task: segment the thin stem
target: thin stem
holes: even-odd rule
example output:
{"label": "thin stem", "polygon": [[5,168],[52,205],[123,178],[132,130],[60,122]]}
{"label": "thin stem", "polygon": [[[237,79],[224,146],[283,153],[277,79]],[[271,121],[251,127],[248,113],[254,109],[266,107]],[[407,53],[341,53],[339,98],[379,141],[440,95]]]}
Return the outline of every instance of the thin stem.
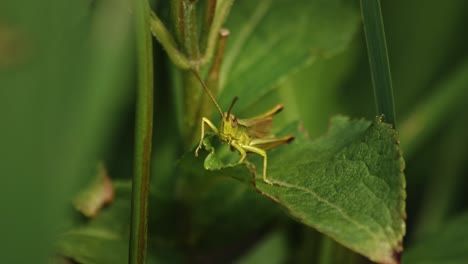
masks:
{"label": "thin stem", "polygon": [[[219,38],[217,50],[216,55],[212,64],[210,68],[206,79],[206,83],[212,95],[216,98],[219,92],[221,67],[223,60],[225,52],[226,43],[230,33],[228,29],[221,29],[219,33]],[[212,111],[212,105],[208,101],[208,97],[203,95],[200,105],[200,112],[198,118],[202,118],[202,115],[209,115]]]}
{"label": "thin stem", "polygon": [[212,89],[216,90],[217,91],[218,90],[217,86],[219,85],[219,81],[221,65],[224,57],[226,44],[228,38],[230,34],[229,30],[225,29],[221,29],[219,33],[219,39],[218,46],[216,54],[214,61],[211,66],[208,74],[208,78],[207,83],[211,84]]}
{"label": "thin stem", "polygon": [[203,24],[201,28],[200,44],[201,50],[205,51],[209,32],[214,18],[217,2],[217,0],[207,0],[205,3],[204,17]]}
{"label": "thin stem", "polygon": [[377,108],[377,115],[385,115],[385,121],[392,124],[395,127],[396,122],[394,104],[391,76],[386,44],[384,28],[381,11],[380,0],[361,0],[361,8],[364,28],[366,39],[371,73]]}
{"label": "thin stem", "polygon": [[146,263],[147,235],[148,201],[151,153],[152,133],[153,107],[153,73],[152,38],[149,26],[150,16],[150,8],[146,0],[137,0],[135,3],[135,22],[136,44],[137,73],[138,78],[136,110],[134,168],[134,174],[132,184],[131,219],[131,223],[129,247],[129,263],[136,264]]}
{"label": "thin stem", "polygon": [[204,63],[211,61],[212,57],[213,57],[216,46],[216,40],[217,42],[219,32],[229,13],[234,0],[224,0],[219,3],[211,26],[208,38],[206,49],[201,60],[203,64]]}
{"label": "thin stem", "polygon": [[[221,29],[219,33],[219,40],[217,49],[216,56],[209,70],[208,75],[206,79],[206,88],[208,91],[200,97],[198,105],[199,106],[195,120],[200,120],[204,116],[209,116],[213,110],[213,106],[218,104],[216,102],[212,103],[209,96],[213,96],[213,102],[217,96],[219,90],[220,78],[220,73],[221,65],[223,60],[227,39],[229,35],[229,31],[226,29]],[[199,136],[200,130],[191,130],[193,131],[190,136],[191,140],[196,140]],[[222,115],[223,110],[220,110]]]}
{"label": "thin stem", "polygon": [[150,21],[150,25],[151,31],[156,38],[161,44],[163,46],[172,62],[180,68],[184,69],[188,69],[192,68],[193,63],[189,61],[187,57],[177,48],[177,45],[174,39],[162,22],[157,16],[154,12],[151,12]]}

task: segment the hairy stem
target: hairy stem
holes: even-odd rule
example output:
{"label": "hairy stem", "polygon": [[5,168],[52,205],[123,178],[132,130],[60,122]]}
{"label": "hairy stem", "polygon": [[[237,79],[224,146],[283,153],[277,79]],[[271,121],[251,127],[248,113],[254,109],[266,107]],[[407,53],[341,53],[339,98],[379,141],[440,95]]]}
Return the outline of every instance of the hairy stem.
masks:
{"label": "hairy stem", "polygon": [[182,69],[187,69],[191,68],[191,63],[188,59],[178,48],[176,42],[170,33],[161,21],[154,12],[151,12],[150,21],[150,25],[151,31],[156,38],[161,44],[166,51],[169,57],[173,63],[177,66]]}
{"label": "hairy stem", "polygon": [[199,59],[200,55],[198,39],[198,33],[197,29],[198,27],[196,9],[197,0],[184,0],[183,5],[184,6],[183,13],[183,19],[184,23],[183,27],[184,44],[185,50],[189,57],[192,61],[196,61]]}

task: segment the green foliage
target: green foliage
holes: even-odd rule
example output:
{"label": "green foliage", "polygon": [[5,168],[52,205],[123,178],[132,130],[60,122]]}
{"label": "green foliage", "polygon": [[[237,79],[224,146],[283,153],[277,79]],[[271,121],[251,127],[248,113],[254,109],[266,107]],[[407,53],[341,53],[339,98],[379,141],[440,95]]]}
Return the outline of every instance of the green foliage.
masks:
{"label": "green foliage", "polygon": [[257,3],[246,1],[240,1],[234,5],[226,25],[232,33],[230,37],[222,70],[221,93],[219,98],[221,106],[227,106],[235,95],[241,97],[236,107],[240,113],[249,106],[258,102],[273,89],[278,87],[277,83],[301,68],[325,57],[331,57],[342,51],[349,45],[358,25],[358,12],[341,1],[302,1],[270,0]]}
{"label": "green foliage", "polygon": [[[396,262],[394,255],[401,250],[402,237],[405,233],[405,182],[403,172],[404,164],[398,144],[398,138],[391,126],[378,120],[373,122],[361,120],[357,121],[350,121],[346,118],[338,117],[332,120],[331,126],[326,136],[310,141],[305,136],[301,136],[289,146],[271,152],[269,156],[268,177],[276,184],[271,186],[263,182],[260,176],[256,181],[256,187],[259,192],[283,206],[290,215],[302,222],[334,238],[334,239],[377,262],[390,263]],[[221,158],[213,157],[216,153],[210,142],[206,140],[207,149],[211,151],[204,163],[205,168],[212,171],[210,175],[217,176],[222,175],[240,179],[248,184],[252,184],[252,174],[247,165],[221,166]],[[256,163],[256,168],[261,167],[261,163]],[[237,167],[245,167],[242,171]]]}
{"label": "green foliage", "polygon": [[[467,140],[468,122],[464,102],[468,88],[467,67],[466,2],[462,0],[413,2],[403,1],[381,1],[392,76],[399,134],[387,124],[375,119],[370,71],[358,1],[332,0],[260,0],[218,0],[214,28],[206,28],[204,5],[211,0],[150,1],[155,14],[161,18],[156,29],[166,33],[159,41],[171,44],[170,49],[156,41],[153,49],[154,73],[150,63],[138,63],[135,42],[142,43],[142,34],[136,34],[132,20],[135,11],[128,1],[56,1],[29,3],[7,0],[0,7],[0,170],[0,207],[2,211],[0,257],[4,263],[42,263],[74,261],[80,263],[128,263],[131,222],[131,179],[134,169],[135,87],[149,86],[138,80],[137,64],[155,81],[153,151],[151,158],[151,181],[149,186],[148,263],[368,263],[369,259],[383,263],[397,263],[401,249],[403,263],[468,263],[466,243],[468,239],[466,209]],[[230,30],[219,79],[209,81],[220,88],[216,96],[224,109],[236,95],[240,100],[232,112],[240,118],[252,117],[282,102],[285,110],[274,119],[273,135],[294,134],[297,139],[293,143],[268,151],[268,177],[277,183],[271,187],[261,180],[262,157],[249,154],[248,163],[238,164],[239,155],[211,134],[204,139],[206,150],[196,159],[186,136],[199,132],[197,115],[209,116],[210,101],[198,100],[203,91],[190,72],[177,69],[199,67],[200,73],[208,73],[216,53],[216,31],[222,25]],[[91,219],[72,210],[72,201],[95,175],[95,166],[104,161],[115,192],[115,200]],[[178,24],[177,4],[185,4],[185,11],[195,6],[197,10],[184,17],[188,23]],[[151,124],[150,118],[140,118],[138,126]],[[138,134],[136,139],[150,141],[152,136]],[[137,109],[149,111],[151,107],[139,104]],[[150,54],[149,50],[140,50],[139,57]],[[195,127],[186,131],[189,118]],[[149,95],[142,95],[140,100],[152,101]],[[406,184],[402,171],[406,162]],[[143,201],[135,191],[136,203]],[[196,52],[199,37],[200,58]]]}
{"label": "green foliage", "polygon": [[0,189],[0,205],[2,216],[0,231],[2,235],[0,257],[4,263],[47,263],[50,257],[51,244],[65,224],[64,220],[73,195],[94,175],[93,171],[104,150],[114,138],[111,131],[123,101],[130,94],[131,88],[127,85],[131,77],[126,72],[131,56],[128,22],[130,17],[123,2],[96,4],[91,15],[90,1],[74,1],[70,2],[56,1],[26,3],[22,1],[2,1],[0,12],[0,159],[0,174],[3,180]]}
{"label": "green foliage", "polygon": [[468,215],[466,212],[449,221],[445,221],[441,227],[430,234],[424,237],[413,246],[407,249],[403,257],[403,263],[420,264],[424,263],[425,264],[448,264],[465,263],[468,258],[468,230],[466,227],[468,224]]}

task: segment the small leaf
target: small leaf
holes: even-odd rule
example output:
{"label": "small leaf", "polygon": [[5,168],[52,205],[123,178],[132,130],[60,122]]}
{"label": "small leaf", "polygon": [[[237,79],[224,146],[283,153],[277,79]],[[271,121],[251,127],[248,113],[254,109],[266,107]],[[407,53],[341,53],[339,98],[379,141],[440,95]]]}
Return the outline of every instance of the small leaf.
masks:
{"label": "small leaf", "polygon": [[[295,218],[307,225],[313,227],[344,245],[376,262],[385,263],[398,263],[397,255],[402,251],[402,239],[405,233],[405,193],[404,162],[398,144],[397,132],[389,125],[378,120],[372,122],[364,120],[350,120],[344,117],[337,117],[333,119],[327,135],[310,142],[304,135],[297,134],[297,140],[290,145],[281,147],[268,152],[268,164],[267,177],[277,184],[270,186],[261,180],[261,157],[253,156],[247,158],[254,163],[257,171],[256,187],[258,191],[280,204]],[[199,172],[216,176],[229,176],[247,182],[252,182],[252,175],[247,165],[227,165],[222,169],[208,167],[211,171]]]}
{"label": "small leaf", "polygon": [[446,223],[437,231],[427,236],[422,240],[416,242],[414,246],[405,251],[403,255],[403,263],[414,264],[449,264],[468,263],[468,229],[466,228],[468,225],[468,212],[465,213]]}
{"label": "small leaf", "polygon": [[225,58],[222,69],[222,74],[226,79],[222,79],[221,86],[220,106],[227,106],[234,96],[238,95],[240,99],[236,108],[242,110],[254,103],[274,88],[277,82],[320,57],[330,57],[344,50],[351,41],[358,28],[359,18],[358,12],[342,1],[303,0],[299,1],[277,0],[265,0],[261,1],[237,1],[233,6],[225,26],[232,32],[228,42]]}
{"label": "small leaf", "polygon": [[[101,211],[96,217],[75,226],[58,236],[55,246],[55,253],[60,256],[70,259],[78,263],[94,263],[98,264],[103,263],[121,264],[128,263],[128,258],[130,218],[130,205],[131,185],[131,181],[114,181],[113,184],[115,191],[115,199],[113,203]],[[176,253],[172,243],[154,234],[150,234],[150,247],[155,249],[149,251],[149,256],[148,263],[170,263],[169,260],[176,262],[179,260],[181,255]]]}
{"label": "small leaf", "polygon": [[114,197],[114,192],[111,180],[107,174],[107,171],[102,163],[98,165],[96,177],[92,181],[85,189],[78,193],[73,202],[74,207],[84,215],[88,217],[95,217],[99,212],[101,208],[107,204],[111,203]]}
{"label": "small leaf", "polygon": [[129,199],[131,190],[131,184],[120,182],[116,182],[114,187],[116,194],[116,198],[114,202],[97,216],[84,225],[77,226],[59,236],[56,246],[56,252],[60,255],[71,259],[79,263],[126,263],[128,256],[128,236],[130,205]]}

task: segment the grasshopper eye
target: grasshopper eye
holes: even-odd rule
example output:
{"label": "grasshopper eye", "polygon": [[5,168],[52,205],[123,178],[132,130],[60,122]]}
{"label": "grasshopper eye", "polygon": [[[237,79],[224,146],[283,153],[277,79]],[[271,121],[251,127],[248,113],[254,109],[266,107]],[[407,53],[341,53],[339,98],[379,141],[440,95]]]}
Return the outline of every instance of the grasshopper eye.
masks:
{"label": "grasshopper eye", "polygon": [[238,121],[236,117],[232,116],[232,122],[231,123],[232,127],[237,127],[238,123]]}

